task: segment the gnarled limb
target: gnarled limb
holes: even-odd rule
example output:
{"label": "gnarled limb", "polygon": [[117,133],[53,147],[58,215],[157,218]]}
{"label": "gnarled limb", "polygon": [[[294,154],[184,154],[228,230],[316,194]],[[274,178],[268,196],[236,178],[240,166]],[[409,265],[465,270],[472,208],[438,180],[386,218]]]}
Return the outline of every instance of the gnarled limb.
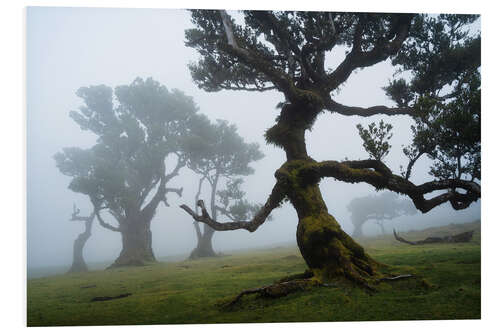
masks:
{"label": "gnarled limb", "polygon": [[[342,162],[332,161],[327,161],[316,163],[310,163],[305,166],[301,172],[316,174],[316,178],[330,177],[347,182],[354,183],[365,182],[379,189],[385,188],[395,192],[408,195],[414,203],[417,209],[425,213],[433,208],[446,202],[450,202],[455,210],[466,209],[473,202],[477,201],[481,196],[481,186],[473,181],[468,181],[460,179],[447,179],[427,182],[417,186],[407,179],[393,174],[390,170],[383,162],[376,160],[361,160],[359,161],[346,161]],[[428,200],[423,196],[438,190],[448,190],[448,192],[438,195]],[[459,188],[467,193],[460,193],[456,191]]]}
{"label": "gnarled limb", "polygon": [[335,102],[331,98],[327,98],[325,105],[325,108],[329,111],[341,114],[347,116],[360,116],[367,117],[375,115],[380,115],[382,114],[390,116],[397,115],[412,115],[414,112],[413,108],[409,107],[396,107],[392,108],[382,105],[378,106],[374,106],[366,108],[362,107],[348,106]]}
{"label": "gnarled limb", "polygon": [[283,189],[283,185],[278,181],[273,188],[273,189],[265,204],[261,208],[255,215],[251,221],[238,221],[222,223],[216,221],[211,218],[207,211],[203,200],[198,200],[197,205],[201,210],[201,215],[199,215],[186,205],[181,205],[180,207],[193,217],[196,221],[205,223],[213,229],[217,231],[235,230],[242,229],[248,230],[250,232],[257,230],[257,228],[265,222],[267,217],[270,215],[271,211],[279,206],[285,196]]}

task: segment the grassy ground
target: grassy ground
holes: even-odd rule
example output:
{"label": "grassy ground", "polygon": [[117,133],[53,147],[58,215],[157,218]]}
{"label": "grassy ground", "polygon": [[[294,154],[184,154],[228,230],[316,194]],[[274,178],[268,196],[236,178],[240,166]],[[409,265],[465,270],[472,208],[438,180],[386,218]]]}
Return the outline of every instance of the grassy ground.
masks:
{"label": "grassy ground", "polygon": [[[420,277],[381,284],[378,291],[371,295],[355,288],[322,287],[292,294],[278,299],[264,299],[249,295],[229,311],[219,305],[231,299],[241,290],[263,286],[287,275],[303,272],[306,267],[296,248],[284,247],[241,253],[210,259],[157,264],[145,267],[95,271],[81,274],[69,274],[27,280],[27,314],[28,326],[72,325],[163,324],[186,323],[265,322],[388,320],[467,319],[480,318],[480,233],[476,231],[472,243],[412,246],[395,242],[390,236],[361,240],[368,252],[378,261],[391,265],[400,272],[409,272]],[[463,229],[479,231],[479,223],[417,232],[401,233],[405,238],[413,240],[451,230],[456,234]],[[100,302],[90,302],[92,298],[99,296],[115,296],[131,292],[129,297]]]}

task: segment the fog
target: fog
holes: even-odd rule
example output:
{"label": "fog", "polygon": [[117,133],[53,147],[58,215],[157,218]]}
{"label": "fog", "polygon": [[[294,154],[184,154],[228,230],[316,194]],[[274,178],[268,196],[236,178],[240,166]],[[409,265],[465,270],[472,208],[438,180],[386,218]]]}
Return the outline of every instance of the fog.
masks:
{"label": "fog", "polygon": [[[212,120],[223,119],[235,124],[246,142],[257,142],[266,157],[252,165],[256,173],[245,178],[243,186],[249,201],[264,203],[274,184],[274,171],[286,160],[284,151],[266,144],[263,135],[266,129],[272,126],[279,111],[275,106],[284,99],[281,93],[222,92],[208,93],[198,89],[191,79],[187,64],[199,58],[195,50],[184,46],[184,30],[191,27],[189,12],[181,10],[153,9],[109,9],[32,7],[27,9],[27,263],[29,267],[71,265],[73,240],[83,231],[83,223],[70,221],[73,203],[79,207],[83,215],[90,213],[91,206],[87,197],[68,190],[70,178],[62,175],[56,167],[53,156],[64,147],[74,146],[88,148],[95,144],[95,136],[80,129],[67,114],[83,104],[75,94],[78,87],[103,84],[113,87],[130,83],[137,77],[151,77],[171,89],[176,88],[193,97],[200,110]],[[174,194],[168,196],[170,207],[160,205],[152,223],[153,249],[157,258],[168,256],[187,256],[197,243],[191,217],[177,206],[184,203],[192,207],[199,177],[185,168],[168,186],[185,188],[181,199]],[[315,160],[334,160],[367,158],[355,125],[378,121],[380,117],[348,117],[324,113],[317,120],[312,131],[307,133],[308,152]],[[273,220],[265,223],[254,233],[243,231],[219,232],[214,235],[214,249],[218,252],[227,252],[237,249],[279,245],[295,241],[297,217],[291,205],[286,204],[273,212]],[[389,61],[358,72],[350,78],[337,97],[338,102],[355,106],[392,105],[380,87],[386,85],[393,72]],[[389,231],[393,226],[401,231],[445,224],[470,222],[480,218],[480,202],[462,211],[454,211],[448,203],[427,213],[397,218],[384,224]],[[349,184],[332,180],[323,180],[320,187],[330,212],[349,234],[353,228],[346,206],[353,198],[375,193],[373,187],[365,184]],[[85,246],[84,255],[87,262],[113,261],[121,250],[120,234],[103,228],[95,221],[91,237]],[[383,118],[394,126],[391,152],[385,160],[395,174],[406,161],[400,147],[409,142],[411,120],[405,116]],[[427,173],[429,161],[422,158],[415,167],[412,179],[416,184],[430,179]],[[376,234],[381,231],[376,224],[366,223],[364,234]],[[344,50],[338,50],[328,59],[332,64],[342,58]],[[204,191],[202,198],[208,200],[209,191]]]}

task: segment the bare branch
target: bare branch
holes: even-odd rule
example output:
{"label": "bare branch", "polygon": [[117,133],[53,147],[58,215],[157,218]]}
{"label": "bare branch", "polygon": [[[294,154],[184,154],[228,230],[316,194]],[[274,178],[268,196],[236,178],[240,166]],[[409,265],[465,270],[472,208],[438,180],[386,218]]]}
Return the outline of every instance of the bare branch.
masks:
{"label": "bare branch", "polygon": [[[162,175],[160,178],[160,183],[156,192],[154,196],[148,204],[141,210],[141,214],[145,215],[149,220],[149,216],[153,216],[156,209],[160,202],[164,202],[168,206],[166,198],[166,194],[168,191],[165,186],[173,177],[177,176],[180,169],[185,165],[185,161],[179,157],[176,165],[174,169],[170,173],[166,175]],[[182,193],[182,188],[180,191],[175,189],[170,188],[171,191],[177,191],[180,197]]]}
{"label": "bare branch", "polygon": [[182,197],[183,189],[183,187],[179,188],[168,188],[168,187],[164,190],[166,190],[166,193],[172,192],[176,193],[179,197]]}
{"label": "bare branch", "polygon": [[410,178],[413,167],[416,162],[424,153],[425,152],[421,151],[415,157],[410,159],[409,163],[408,163],[406,172],[404,175],[407,180]]}
{"label": "bare branch", "polygon": [[91,221],[93,220],[95,216],[95,212],[93,212],[88,216],[79,216],[80,210],[81,209],[77,208],[76,204],[73,204],[73,212],[70,221],[81,221],[86,222]]}
{"label": "bare branch", "polygon": [[353,47],[351,51],[344,60],[333,72],[328,75],[328,90],[330,91],[338,87],[347,80],[353,71],[358,68],[368,67],[385,60],[390,56],[394,55],[398,52],[406,38],[414,15],[409,14],[407,15],[402,15],[394,22],[389,34],[382,39],[375,45],[371,51],[365,52],[361,50],[362,33],[361,28],[363,25],[358,23],[355,30],[353,43]]}
{"label": "bare branch", "polygon": [[408,107],[402,107],[390,108],[386,106],[375,106],[366,108],[360,107],[346,106],[329,99],[325,104],[325,108],[330,111],[333,112],[348,116],[361,116],[365,117],[382,114],[391,116],[396,115],[412,115],[414,112],[412,108]]}
{"label": "bare branch", "polygon": [[193,217],[197,221],[202,222],[209,226],[216,231],[220,231],[245,229],[251,232],[255,231],[261,225],[265,222],[271,211],[279,206],[285,196],[283,189],[283,185],[279,182],[277,182],[266,202],[256,214],[251,221],[238,221],[222,223],[216,221],[211,218],[207,211],[203,200],[198,200],[197,206],[201,208],[201,216],[196,213],[186,205],[181,205],[180,207]]}

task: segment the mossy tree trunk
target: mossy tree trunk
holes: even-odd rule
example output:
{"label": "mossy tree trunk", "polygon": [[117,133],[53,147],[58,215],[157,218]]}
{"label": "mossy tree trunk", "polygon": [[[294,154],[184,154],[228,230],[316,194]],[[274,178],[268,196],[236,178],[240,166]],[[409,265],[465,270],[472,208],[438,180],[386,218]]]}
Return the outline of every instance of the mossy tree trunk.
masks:
{"label": "mossy tree trunk", "polygon": [[267,132],[267,140],[285,149],[287,161],[277,172],[278,177],[286,180],[286,195],[290,200],[297,213],[299,219],[296,233],[297,243],[304,260],[316,278],[322,281],[341,278],[365,285],[370,282],[376,274],[378,263],[366,254],[363,248],[341,229],[340,225],[333,216],[329,214],[318,184],[319,180],[313,175],[304,174],[299,171],[306,165],[316,162],[307,155],[304,135],[306,130],[313,121],[319,111],[288,104],[282,109],[278,123]]}

